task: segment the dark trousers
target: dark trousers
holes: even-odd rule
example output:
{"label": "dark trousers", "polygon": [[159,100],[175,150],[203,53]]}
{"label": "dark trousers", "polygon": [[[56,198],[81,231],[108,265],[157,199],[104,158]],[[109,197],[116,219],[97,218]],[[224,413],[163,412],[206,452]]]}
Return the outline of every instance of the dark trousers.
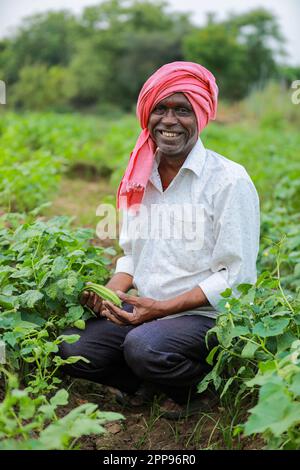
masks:
{"label": "dark trousers", "polygon": [[104,318],[87,320],[85,330],[79,330],[75,328],[68,328],[63,334],[80,334],[80,339],[72,344],[62,343],[60,347],[60,355],[65,359],[71,356],[79,355],[86,358],[91,362],[87,363],[82,361],[69,365],[64,366],[64,371],[72,376],[115,387],[127,393],[134,393],[143,382],[150,382],[167,395],[179,403],[184,403],[196,390],[196,386],[204,375],[209,371],[209,367],[205,360],[208,354],[208,350],[205,343],[205,336],[208,330],[214,326],[216,320],[198,315],[187,315],[179,317],[152,321],[136,326],[119,326]]}

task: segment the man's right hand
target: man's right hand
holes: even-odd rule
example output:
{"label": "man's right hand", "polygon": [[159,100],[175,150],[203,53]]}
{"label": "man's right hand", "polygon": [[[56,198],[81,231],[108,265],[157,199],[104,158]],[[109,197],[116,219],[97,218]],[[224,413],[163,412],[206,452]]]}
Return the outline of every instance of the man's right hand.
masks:
{"label": "man's right hand", "polygon": [[95,293],[90,291],[83,291],[82,296],[81,294],[80,301],[81,305],[85,305],[87,306],[99,317],[103,316],[102,313],[103,310],[106,310],[106,308],[103,304],[103,299]]}
{"label": "man's right hand", "polygon": [[[86,305],[99,317],[106,316],[101,313],[106,312],[110,313],[107,309],[103,304],[103,299],[93,292],[87,291],[83,291],[82,296],[81,294],[80,301],[81,305]],[[116,273],[106,285],[106,287],[116,292],[118,290],[123,291],[121,292],[126,292],[133,287],[132,282],[132,276],[128,274],[119,272],[121,273]]]}

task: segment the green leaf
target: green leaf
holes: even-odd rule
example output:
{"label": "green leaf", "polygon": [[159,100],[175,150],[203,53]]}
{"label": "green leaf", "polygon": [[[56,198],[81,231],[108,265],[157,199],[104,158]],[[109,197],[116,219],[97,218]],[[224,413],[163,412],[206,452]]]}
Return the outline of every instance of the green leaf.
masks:
{"label": "green leaf", "polygon": [[73,306],[69,308],[66,317],[70,323],[72,323],[80,319],[82,316],[84,312],[84,308],[80,305],[76,306]]}
{"label": "green leaf", "polygon": [[229,288],[228,288],[223,292],[221,294],[222,297],[227,298],[231,297],[232,293],[232,290]]}
{"label": "green leaf", "polygon": [[79,328],[77,329],[84,330],[85,328],[85,321],[80,319],[75,322],[74,323],[74,327]]}
{"label": "green leaf", "polygon": [[12,296],[0,295],[0,307],[1,307],[8,310],[19,307],[18,306],[18,299],[16,296]]}
{"label": "green leaf", "polygon": [[206,359],[206,362],[211,365],[213,365],[213,360],[216,353],[220,347],[218,344],[217,346],[216,346],[211,350]]}
{"label": "green leaf", "polygon": [[27,397],[22,400],[21,401],[19,407],[19,415],[22,419],[26,419],[26,420],[31,418],[34,416],[36,409],[35,402],[28,397]]}
{"label": "green leaf", "polygon": [[35,324],[37,326],[43,326],[46,322],[47,321],[35,312],[22,312],[21,315],[21,319],[28,322]]}
{"label": "green leaf", "polygon": [[53,283],[47,287],[46,290],[47,295],[53,300],[57,298],[58,290],[58,288],[57,283]]}
{"label": "green leaf", "polygon": [[300,370],[299,373],[293,376],[291,386],[290,384],[289,389],[295,396],[295,397],[299,398],[300,396]]}
{"label": "green leaf", "polygon": [[228,390],[230,386],[234,381],[236,377],[233,377],[229,378],[226,382],[225,387],[224,387],[220,396],[221,399],[224,395],[225,395]]}
{"label": "green leaf", "polygon": [[51,405],[59,406],[60,405],[64,405],[68,404],[68,400],[69,396],[68,392],[64,389],[62,389],[58,391],[50,400]]}
{"label": "green leaf", "polygon": [[245,425],[245,435],[248,436],[255,433],[261,433],[269,431],[276,437],[278,437],[300,422],[300,402],[293,402],[290,396],[286,392],[284,388],[281,384],[274,384],[272,383],[263,385],[260,391],[258,404],[250,410],[251,415]]}
{"label": "green leaf", "polygon": [[28,290],[18,298],[20,298],[20,301],[23,306],[27,306],[29,308],[33,308],[35,304],[36,303],[41,299],[44,297],[43,293],[37,290]]}
{"label": "green leaf", "polygon": [[95,420],[90,419],[92,418],[87,417],[83,417],[81,418],[76,420],[72,425],[70,431],[70,435],[73,437],[79,437],[85,435],[98,434],[102,434],[107,432],[104,427]]}
{"label": "green leaf", "polygon": [[232,339],[240,336],[243,335],[243,336],[249,334],[250,332],[249,328],[245,326],[237,325],[239,326],[234,326],[232,329],[231,335]]}
{"label": "green leaf", "polygon": [[260,346],[259,344],[255,344],[251,342],[247,342],[243,349],[241,353],[241,356],[244,358],[253,358],[255,353]]}
{"label": "green leaf", "polygon": [[58,347],[57,344],[54,343],[49,341],[50,342],[46,342],[43,344],[43,348],[45,352],[46,353],[50,354],[51,353],[56,353],[58,351]]}
{"label": "green leaf", "polygon": [[197,388],[197,392],[200,393],[204,392],[208,387],[209,385],[213,380],[213,372],[211,371],[204,377],[198,385]]}
{"label": "green leaf", "polygon": [[283,333],[285,329],[288,325],[290,321],[290,319],[286,318],[281,318],[275,319],[271,317],[266,317],[261,321],[256,324],[253,329],[253,334],[263,338],[269,337],[276,336]]}
{"label": "green leaf", "polygon": [[54,276],[57,276],[62,274],[65,270],[68,264],[66,259],[62,256],[57,256],[59,257],[56,257],[53,263],[52,272]]}
{"label": "green leaf", "polygon": [[72,344],[79,340],[80,336],[81,335],[75,334],[71,334],[73,335],[61,335],[57,338],[56,342],[57,340],[60,344],[60,342],[64,341],[69,344]]}
{"label": "green leaf", "polygon": [[294,340],[298,339],[297,338],[291,331],[286,331],[286,332],[276,338],[277,342],[277,351],[280,352],[285,351],[289,349]]}
{"label": "green leaf", "polygon": [[241,284],[237,286],[237,290],[240,292],[242,293],[240,294],[246,295],[253,286],[254,285],[250,284],[244,283],[245,284]]}
{"label": "green leaf", "polygon": [[31,268],[27,267],[23,267],[25,268],[19,269],[17,271],[10,275],[11,278],[18,279],[18,278],[25,279],[25,278],[27,279],[31,277],[33,272]]}

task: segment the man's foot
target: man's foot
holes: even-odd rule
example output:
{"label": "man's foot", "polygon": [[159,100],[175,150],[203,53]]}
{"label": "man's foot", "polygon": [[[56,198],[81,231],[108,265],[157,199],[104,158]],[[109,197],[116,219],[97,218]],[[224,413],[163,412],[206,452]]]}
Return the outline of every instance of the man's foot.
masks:
{"label": "man's foot", "polygon": [[141,385],[139,389],[133,394],[129,394],[112,387],[106,387],[114,397],[117,403],[125,407],[132,408],[136,408],[150,404],[153,400],[154,396],[158,393],[157,389],[152,384],[146,383]]}
{"label": "man's foot", "polygon": [[205,393],[193,398],[185,404],[181,405],[177,403],[170,398],[167,398],[160,407],[160,412],[162,417],[170,420],[174,420],[183,419],[194,415],[211,411],[219,403],[219,399],[217,395],[210,393]]}

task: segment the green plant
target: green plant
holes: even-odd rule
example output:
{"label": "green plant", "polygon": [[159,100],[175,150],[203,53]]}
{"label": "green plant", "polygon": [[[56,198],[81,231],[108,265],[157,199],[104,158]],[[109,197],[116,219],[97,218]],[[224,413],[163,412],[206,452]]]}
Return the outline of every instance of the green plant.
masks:
{"label": "green plant", "polygon": [[83,436],[94,434],[98,435],[106,432],[104,427],[105,423],[115,420],[123,419],[122,415],[116,413],[99,411],[97,405],[91,403],[87,403],[75,408],[60,419],[57,408],[67,405],[69,396],[67,391],[63,389],[59,390],[49,400],[43,395],[31,396],[27,390],[18,389],[18,379],[2,369],[2,371],[7,378],[7,390],[4,399],[0,405],[0,450],[61,450],[79,448],[78,440]]}
{"label": "green plant", "polygon": [[50,362],[54,366],[58,365],[48,355],[57,351],[59,341],[57,337],[61,329],[90,317],[91,313],[79,304],[79,295],[88,279],[105,283],[110,275],[106,265],[110,262],[105,255],[106,249],[91,245],[92,231],[87,229],[69,229],[70,220],[64,217],[52,219],[46,222],[41,220],[19,224],[19,217],[3,216],[0,220],[0,243],[1,247],[0,266],[0,338],[6,343],[8,350],[7,358],[11,368],[22,368],[22,360],[29,362],[35,357],[35,362],[39,362],[38,356],[43,357],[43,368]]}
{"label": "green plant", "polygon": [[300,340],[298,339],[293,341],[288,349],[280,350],[268,361],[259,363],[259,369],[255,377],[245,384],[252,390],[259,387],[259,396],[257,404],[249,410],[250,415],[246,423],[242,428],[246,436],[261,433],[267,442],[268,449],[300,449],[300,435],[299,431],[300,413]]}

